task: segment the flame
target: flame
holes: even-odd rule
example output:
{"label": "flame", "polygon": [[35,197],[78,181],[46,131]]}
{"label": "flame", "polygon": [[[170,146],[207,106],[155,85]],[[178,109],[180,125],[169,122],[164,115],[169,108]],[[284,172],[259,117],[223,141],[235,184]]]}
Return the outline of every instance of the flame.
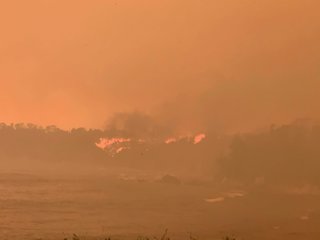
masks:
{"label": "flame", "polygon": [[127,138],[110,138],[112,139],[104,138],[100,138],[98,143],[94,144],[98,147],[102,149],[108,148],[112,146],[113,144],[122,143],[131,142],[131,139]]}
{"label": "flame", "polygon": [[172,137],[173,138],[167,138],[169,139],[165,140],[165,143],[168,144],[173,143],[177,141],[177,139]]}
{"label": "flame", "polygon": [[[101,149],[106,150],[112,155],[117,154],[125,150],[130,148],[128,144],[128,143],[133,141],[129,138],[101,138],[100,137],[99,142],[95,143],[96,146]],[[196,135],[192,137],[192,135],[188,135],[177,137],[171,137],[165,140],[164,143],[167,144],[175,143],[183,139],[187,139],[188,142],[193,142],[193,144],[198,144],[206,138],[206,135],[203,133]],[[140,143],[144,143],[147,141],[143,139],[138,139],[139,144]]]}
{"label": "flame", "polygon": [[206,138],[206,135],[203,133],[199,134],[198,134],[194,136],[190,135],[184,135],[177,138],[175,137],[171,137],[165,140],[164,142],[167,144],[169,144],[174,143],[183,139],[187,139],[187,141],[193,141],[193,144],[197,144],[201,142],[202,140]]}
{"label": "flame", "polygon": [[193,143],[196,144],[200,143],[202,140],[206,138],[206,135],[202,133],[197,135],[194,137],[194,139]]}

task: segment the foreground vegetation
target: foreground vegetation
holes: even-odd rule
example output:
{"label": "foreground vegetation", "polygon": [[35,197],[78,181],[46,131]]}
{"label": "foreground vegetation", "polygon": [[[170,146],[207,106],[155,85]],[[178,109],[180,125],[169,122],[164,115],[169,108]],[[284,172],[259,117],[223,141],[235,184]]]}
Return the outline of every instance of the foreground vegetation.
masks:
{"label": "foreground vegetation", "polygon": [[[160,238],[155,236],[152,237],[140,236],[137,237],[136,240],[171,240],[171,239],[168,235],[168,230],[165,230],[165,231],[161,237]],[[78,234],[74,234],[69,238],[65,238],[62,240],[86,240],[86,238],[82,238],[77,235]],[[236,240],[238,239],[232,236],[224,236],[226,237],[222,237],[221,240]],[[103,237],[99,239],[97,238],[93,240],[116,240],[111,237]],[[199,240],[193,236],[191,235],[193,234],[189,234],[189,240]],[[43,239],[39,239],[37,240],[41,240]]]}

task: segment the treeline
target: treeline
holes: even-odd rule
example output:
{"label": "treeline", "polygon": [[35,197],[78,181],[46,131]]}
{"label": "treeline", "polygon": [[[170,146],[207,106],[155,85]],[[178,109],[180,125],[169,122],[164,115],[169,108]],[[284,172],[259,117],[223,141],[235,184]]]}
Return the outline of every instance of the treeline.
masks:
{"label": "treeline", "polygon": [[224,177],[238,181],[249,183],[265,183],[274,184],[283,183],[306,184],[320,184],[320,125],[291,124],[278,127],[272,127],[268,130],[258,133],[247,134],[234,137],[230,146],[230,150],[227,156],[219,160],[219,166]]}
{"label": "treeline", "polygon": [[320,185],[320,125],[292,124],[275,127],[275,126],[263,131],[253,133],[230,136],[219,136],[212,134],[207,134],[206,138],[197,145],[192,140],[185,138],[169,143],[165,143],[165,139],[154,141],[144,141],[140,139],[133,139],[129,142],[113,144],[111,148],[101,149],[96,146],[100,138],[112,138],[112,134],[108,131],[79,128],[68,131],[62,130],[54,126],[42,127],[31,124],[13,124],[9,125],[1,123],[0,128],[0,161],[11,161],[18,160],[25,163],[34,160],[45,162],[54,162],[102,164],[108,167],[116,166],[144,170],[153,170],[165,173],[205,176],[214,177],[218,181],[227,180],[246,183],[263,183],[276,184],[281,183],[285,184],[289,183],[300,184],[308,183]]}
{"label": "treeline", "polygon": [[102,161],[105,157],[104,152],[97,148],[94,143],[97,142],[102,133],[100,130],[87,130],[82,128],[74,129],[70,131],[65,131],[60,129],[55,126],[42,127],[31,124],[13,124],[9,125],[2,123],[0,125],[0,157],[2,161],[10,161],[17,160],[26,162],[32,160],[59,162],[67,161],[68,162],[89,162],[87,161],[97,162]]}
{"label": "treeline", "polygon": [[26,163],[35,161],[44,163],[49,166],[52,163],[76,163],[101,164],[107,167],[117,167],[130,168],[138,170],[148,170],[166,173],[191,175],[192,174],[200,175],[204,173],[210,175],[215,170],[214,161],[226,147],[226,142],[215,136],[209,136],[199,144],[195,145],[192,137],[178,140],[169,144],[165,143],[166,138],[157,138],[147,137],[146,139],[136,138],[130,138],[130,142],[116,143],[103,149],[99,148],[96,144],[103,138],[111,139],[121,137],[121,131],[78,128],[68,131],[60,129],[55,126],[42,127],[32,124],[9,124],[0,123],[0,159],[4,162],[11,162]]}

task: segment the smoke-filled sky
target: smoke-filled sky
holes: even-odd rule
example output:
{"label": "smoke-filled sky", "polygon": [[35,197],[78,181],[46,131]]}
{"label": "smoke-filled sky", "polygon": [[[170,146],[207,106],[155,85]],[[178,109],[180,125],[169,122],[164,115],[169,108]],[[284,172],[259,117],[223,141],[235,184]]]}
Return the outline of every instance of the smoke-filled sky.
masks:
{"label": "smoke-filled sky", "polygon": [[137,111],[146,112],[179,127],[200,130],[221,128],[231,130],[253,128],[272,123],[281,123],[300,118],[320,118],[320,2],[316,0],[261,0],[257,1],[243,0],[163,0],[159,1],[135,0],[55,0],[11,0],[0,2],[0,122],[31,122],[43,125],[54,124],[65,129],[79,126],[101,128],[114,113]]}

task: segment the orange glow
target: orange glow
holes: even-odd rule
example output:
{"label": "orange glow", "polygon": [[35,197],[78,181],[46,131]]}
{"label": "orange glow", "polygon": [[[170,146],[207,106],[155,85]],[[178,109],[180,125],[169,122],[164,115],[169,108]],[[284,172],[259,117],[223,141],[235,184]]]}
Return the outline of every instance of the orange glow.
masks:
{"label": "orange glow", "polygon": [[[100,140],[97,144],[96,142],[96,146],[102,149],[105,149],[110,147],[115,144],[122,143],[130,142],[132,140],[128,138],[110,138],[112,139],[104,138],[100,138]],[[121,151],[124,149],[119,150]]]}
{"label": "orange glow", "polygon": [[140,0],[104,1],[99,0],[85,1],[23,1],[2,1],[0,8],[0,82],[0,113],[2,122],[30,122],[40,125],[55,125],[67,129],[75,127],[103,128],[105,123],[114,113],[137,110],[146,111],[152,110],[164,104],[168,109],[163,118],[172,118],[177,126],[199,130],[206,129],[205,124],[210,123],[234,130],[259,127],[271,123],[286,123],[298,118],[320,118],[320,101],[316,89],[320,88],[318,65],[320,53],[319,43],[320,29],[319,1],[285,1],[271,0],[249,1],[206,1],[184,0],[144,1]]}
{"label": "orange glow", "polygon": [[194,137],[194,142],[193,140],[194,144],[197,144],[201,142],[202,141],[204,141],[202,140],[206,138],[206,135],[202,133],[203,134],[199,134]]}
{"label": "orange glow", "polygon": [[169,139],[165,140],[165,143],[168,144],[176,142],[178,140],[175,138],[167,138]]}
{"label": "orange glow", "polygon": [[0,240],[37,239],[179,240],[238,239],[280,239],[289,240],[320,239],[320,109],[320,0],[0,0]]}

